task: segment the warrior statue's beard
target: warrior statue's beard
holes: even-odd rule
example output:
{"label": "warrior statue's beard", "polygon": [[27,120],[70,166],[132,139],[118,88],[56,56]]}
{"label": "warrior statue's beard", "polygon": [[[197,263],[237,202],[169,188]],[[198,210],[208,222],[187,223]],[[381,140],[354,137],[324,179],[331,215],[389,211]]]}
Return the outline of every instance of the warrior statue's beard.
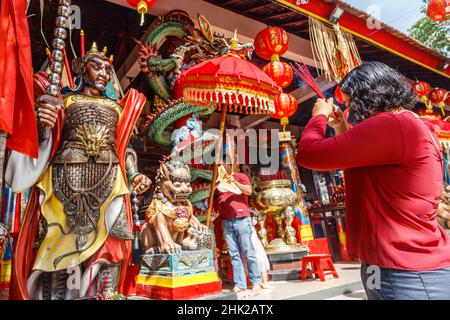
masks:
{"label": "warrior statue's beard", "polygon": [[100,92],[104,92],[106,90],[106,86],[98,83],[97,81],[92,81],[87,78],[89,77],[84,76],[84,83],[89,86],[96,89],[102,91]]}

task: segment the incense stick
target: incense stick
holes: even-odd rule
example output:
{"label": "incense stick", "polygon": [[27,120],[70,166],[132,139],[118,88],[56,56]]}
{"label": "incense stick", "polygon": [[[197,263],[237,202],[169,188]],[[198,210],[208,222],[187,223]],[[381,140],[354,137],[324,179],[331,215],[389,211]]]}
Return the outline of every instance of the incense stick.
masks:
{"label": "incense stick", "polygon": [[310,72],[308,68],[304,63],[302,60],[301,63],[295,62],[296,66],[295,67],[292,63],[291,66],[296,75],[300,77],[320,98],[325,99],[325,97],[320,88],[317,84],[314,78]]}

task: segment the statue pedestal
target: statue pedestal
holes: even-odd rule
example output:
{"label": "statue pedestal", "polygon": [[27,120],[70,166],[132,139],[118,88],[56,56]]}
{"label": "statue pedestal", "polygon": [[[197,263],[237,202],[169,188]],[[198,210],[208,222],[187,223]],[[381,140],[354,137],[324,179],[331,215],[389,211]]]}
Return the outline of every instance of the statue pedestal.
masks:
{"label": "statue pedestal", "polygon": [[151,254],[142,256],[141,267],[137,280],[136,287],[136,295],[152,299],[165,300],[191,299],[209,295],[216,295],[222,293],[222,283],[215,270],[212,250],[200,250],[196,251],[184,251],[180,253],[164,254]]}

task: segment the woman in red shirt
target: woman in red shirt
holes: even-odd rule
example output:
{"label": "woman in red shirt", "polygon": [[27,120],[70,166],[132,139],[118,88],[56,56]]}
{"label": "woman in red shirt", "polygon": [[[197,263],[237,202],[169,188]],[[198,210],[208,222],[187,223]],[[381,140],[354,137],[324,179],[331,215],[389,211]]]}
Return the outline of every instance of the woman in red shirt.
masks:
{"label": "woman in red shirt", "polygon": [[[382,63],[371,62],[364,64],[350,72],[340,84],[349,112],[348,121],[353,127],[348,129],[342,113],[332,100],[318,100],[313,110],[313,116],[303,133],[298,150],[298,162],[304,167],[319,170],[329,170],[344,169],[347,199],[346,204],[347,211],[346,220],[349,250],[362,260],[361,276],[369,299],[450,299],[450,239],[436,219],[443,179],[442,174],[442,163],[438,142],[428,126],[410,111],[416,105],[417,99],[414,92],[401,74]],[[326,138],[327,123],[335,129],[335,137]]]}

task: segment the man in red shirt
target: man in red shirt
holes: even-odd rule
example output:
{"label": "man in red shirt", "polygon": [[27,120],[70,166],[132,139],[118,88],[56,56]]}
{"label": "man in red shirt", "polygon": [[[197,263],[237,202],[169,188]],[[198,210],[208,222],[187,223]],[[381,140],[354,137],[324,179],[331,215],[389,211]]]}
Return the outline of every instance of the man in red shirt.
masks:
{"label": "man in red shirt", "polygon": [[238,194],[231,192],[219,192],[218,201],[218,210],[221,216],[224,236],[231,262],[233,271],[234,285],[233,292],[238,292],[247,289],[246,276],[241,254],[246,258],[249,277],[253,290],[258,290],[262,281],[261,274],[251,239],[252,233],[252,222],[248,204],[248,198],[252,193],[251,183],[245,174],[236,172],[232,174],[230,165],[226,166],[228,174],[227,182],[230,184],[234,183],[242,193]]}

